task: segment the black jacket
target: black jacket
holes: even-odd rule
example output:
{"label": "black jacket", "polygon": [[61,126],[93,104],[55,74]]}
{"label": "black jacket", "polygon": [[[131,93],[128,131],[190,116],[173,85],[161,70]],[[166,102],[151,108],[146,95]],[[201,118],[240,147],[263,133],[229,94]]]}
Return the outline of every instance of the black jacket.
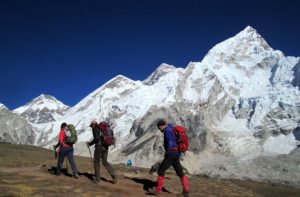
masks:
{"label": "black jacket", "polygon": [[95,144],[96,145],[102,145],[102,140],[100,139],[104,136],[103,135],[100,129],[101,128],[96,127],[92,129],[93,133],[93,139],[89,144],[89,146],[91,146]]}

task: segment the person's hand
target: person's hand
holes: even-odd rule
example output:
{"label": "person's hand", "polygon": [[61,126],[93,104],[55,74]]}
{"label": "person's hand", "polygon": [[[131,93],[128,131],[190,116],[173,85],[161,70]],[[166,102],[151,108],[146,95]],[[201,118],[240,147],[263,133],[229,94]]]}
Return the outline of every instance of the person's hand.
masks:
{"label": "person's hand", "polygon": [[56,149],[56,145],[53,145],[53,149],[55,150]]}
{"label": "person's hand", "polygon": [[87,140],[86,144],[88,148],[90,145],[90,144]]}

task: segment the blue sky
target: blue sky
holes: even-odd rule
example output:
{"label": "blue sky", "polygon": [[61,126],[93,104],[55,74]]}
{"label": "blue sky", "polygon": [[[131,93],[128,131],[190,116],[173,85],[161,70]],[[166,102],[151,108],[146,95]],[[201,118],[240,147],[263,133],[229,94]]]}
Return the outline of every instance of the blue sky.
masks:
{"label": "blue sky", "polygon": [[163,62],[185,68],[190,61],[200,61],[214,45],[234,35],[249,25],[255,28],[267,41],[272,48],[282,50],[286,55],[300,56],[300,1],[292,0],[214,0],[201,1],[189,0],[118,0],[97,1],[85,0],[9,0],[0,2],[0,102],[12,109],[23,105],[42,93],[52,95],[68,105],[74,105],[91,92],[116,75],[121,74],[135,80],[143,80]]}

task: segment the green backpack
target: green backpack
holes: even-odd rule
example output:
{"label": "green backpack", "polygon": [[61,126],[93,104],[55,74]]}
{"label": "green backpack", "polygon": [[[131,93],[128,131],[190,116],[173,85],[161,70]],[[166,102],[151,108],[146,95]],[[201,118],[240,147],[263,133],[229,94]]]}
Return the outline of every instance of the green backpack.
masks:
{"label": "green backpack", "polygon": [[76,143],[77,141],[77,132],[74,125],[73,124],[69,124],[66,129],[65,134],[66,137],[65,142],[67,144],[71,144],[71,145]]}

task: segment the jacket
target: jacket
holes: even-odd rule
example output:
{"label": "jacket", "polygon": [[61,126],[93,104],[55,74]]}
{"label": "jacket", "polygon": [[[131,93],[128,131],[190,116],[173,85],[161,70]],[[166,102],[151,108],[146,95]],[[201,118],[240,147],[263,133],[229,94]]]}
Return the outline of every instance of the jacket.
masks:
{"label": "jacket", "polygon": [[169,124],[168,124],[166,128],[163,130],[164,134],[164,143],[165,155],[170,155],[178,157],[182,156],[181,155],[181,154],[177,149],[177,144],[175,135],[173,131],[173,125]]}
{"label": "jacket", "polygon": [[59,137],[59,142],[60,146],[67,147],[72,146],[66,143],[65,142],[65,137],[66,139],[65,132],[65,128],[63,128],[60,130]]}

